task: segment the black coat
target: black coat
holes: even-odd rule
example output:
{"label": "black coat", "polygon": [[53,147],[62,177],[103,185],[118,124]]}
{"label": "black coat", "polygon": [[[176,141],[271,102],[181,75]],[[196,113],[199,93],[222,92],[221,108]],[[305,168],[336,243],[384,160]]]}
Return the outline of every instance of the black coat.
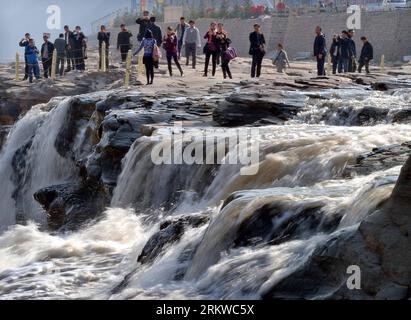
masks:
{"label": "black coat", "polygon": [[101,49],[103,42],[106,44],[106,48],[108,48],[110,45],[110,33],[108,32],[99,32],[97,38],[99,42],[99,46]]}
{"label": "black coat", "polygon": [[162,31],[160,27],[153,23],[150,23],[147,27],[147,29],[152,31],[153,35],[153,37],[157,42],[157,46],[161,46],[161,45],[163,41]]}
{"label": "black coat", "polygon": [[[47,59],[51,59],[53,55],[54,47],[53,43],[49,42],[47,42],[47,46],[48,52]],[[41,48],[41,58],[44,59],[43,55],[46,48],[46,43],[43,43],[42,47]]]}
{"label": "black coat", "polygon": [[350,49],[350,56],[351,54],[350,58],[355,57],[357,56],[356,47],[355,41],[351,38],[348,38],[348,41]]}
{"label": "black coat", "polygon": [[352,46],[350,43],[350,39],[344,38],[343,37],[340,41],[340,57],[343,59],[348,59],[352,58],[354,54],[352,50]]}
{"label": "black coat", "polygon": [[252,32],[249,36],[250,46],[249,54],[251,55],[258,54],[264,55],[265,53],[264,49],[261,49],[266,43],[264,35],[256,32]]}
{"label": "black coat", "polygon": [[366,42],[365,42],[361,52],[360,58],[360,62],[362,62],[369,61],[373,59],[373,46],[368,41]]}
{"label": "black coat", "polygon": [[325,56],[327,53],[326,40],[324,35],[322,34],[318,35],[317,35],[314,42],[314,56],[317,57],[321,54],[321,55]]}
{"label": "black coat", "polygon": [[136,23],[140,25],[139,29],[139,33],[137,37],[138,41],[142,41],[144,37],[149,24],[150,23],[149,19],[145,19],[139,18],[136,21]]}
{"label": "black coat", "polygon": [[122,49],[126,48],[128,51],[131,47],[131,43],[130,40],[132,36],[133,36],[131,32],[127,31],[122,31],[118,34],[117,43],[117,49]]}

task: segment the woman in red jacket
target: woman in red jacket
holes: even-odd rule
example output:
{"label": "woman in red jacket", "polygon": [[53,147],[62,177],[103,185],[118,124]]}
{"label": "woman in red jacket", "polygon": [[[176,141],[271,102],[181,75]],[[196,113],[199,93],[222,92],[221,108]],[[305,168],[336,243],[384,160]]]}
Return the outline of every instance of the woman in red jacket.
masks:
{"label": "woman in red jacket", "polygon": [[163,47],[165,49],[169,72],[170,76],[173,76],[172,67],[172,60],[173,60],[180,72],[181,76],[185,75],[184,74],[180,64],[178,60],[178,40],[177,36],[172,27],[168,27],[167,30],[167,34],[164,36]]}

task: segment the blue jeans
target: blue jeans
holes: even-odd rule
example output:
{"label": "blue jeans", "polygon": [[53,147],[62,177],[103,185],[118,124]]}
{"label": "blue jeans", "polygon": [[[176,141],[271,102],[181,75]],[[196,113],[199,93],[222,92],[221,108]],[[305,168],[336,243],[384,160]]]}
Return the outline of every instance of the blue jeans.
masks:
{"label": "blue jeans", "polygon": [[349,60],[348,58],[340,58],[338,62],[338,72],[341,73],[346,73],[348,72]]}
{"label": "blue jeans", "polygon": [[36,79],[39,79],[40,77],[40,69],[38,63],[37,64],[33,64],[29,65],[29,72],[28,70],[29,76],[29,81],[32,82],[33,80],[33,72]]}

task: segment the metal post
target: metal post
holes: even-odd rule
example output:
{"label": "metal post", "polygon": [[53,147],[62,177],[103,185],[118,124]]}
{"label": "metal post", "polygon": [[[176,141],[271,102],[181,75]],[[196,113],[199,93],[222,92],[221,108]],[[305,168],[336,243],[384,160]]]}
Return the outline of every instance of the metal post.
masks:
{"label": "metal post", "polygon": [[126,64],[126,70],[124,86],[127,87],[125,88],[129,87],[130,81],[131,70],[132,52],[133,51],[129,50],[127,55]]}
{"label": "metal post", "polygon": [[53,81],[56,77],[57,58],[57,49],[54,49],[52,57],[51,75],[51,78]]}
{"label": "metal post", "polygon": [[19,71],[20,67],[20,57],[19,53],[16,53],[15,71],[15,80],[18,81],[19,81],[20,75],[19,76],[20,69]]}

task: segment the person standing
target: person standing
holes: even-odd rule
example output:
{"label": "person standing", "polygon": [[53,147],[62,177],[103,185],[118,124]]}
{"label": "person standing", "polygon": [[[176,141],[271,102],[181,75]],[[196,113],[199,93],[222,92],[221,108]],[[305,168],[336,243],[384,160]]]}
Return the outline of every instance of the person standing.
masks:
{"label": "person standing", "polygon": [[361,51],[361,55],[360,55],[358,72],[361,73],[362,69],[365,65],[365,70],[368,75],[370,73],[369,69],[369,65],[370,61],[374,59],[373,52],[373,47],[371,44],[365,36],[361,37],[361,39],[363,43],[363,47]]}
{"label": "person standing", "polygon": [[337,72],[338,65],[340,58],[340,44],[341,44],[340,40],[341,40],[339,35],[335,34],[333,37],[332,46],[331,44],[330,52],[332,64],[332,73],[335,75]]}
{"label": "person standing", "polygon": [[75,63],[73,53],[73,32],[71,32],[69,26],[65,25],[64,28],[65,33],[64,34],[64,39],[66,43],[66,48],[67,66],[66,73],[70,72],[70,71],[75,69]]}
{"label": "person standing", "polygon": [[126,61],[128,52],[132,47],[131,44],[132,33],[127,30],[126,26],[122,23],[120,33],[118,34],[117,43],[117,50],[120,50],[121,58],[121,59],[123,63]]}
{"label": "person standing", "polygon": [[173,76],[172,65],[172,59],[180,72],[181,76],[185,75],[184,74],[180,64],[178,60],[178,38],[172,27],[168,27],[166,36],[164,37],[163,46],[166,52],[166,56],[167,60],[169,73],[171,77]]}
{"label": "person standing", "polygon": [[[150,22],[147,28],[147,30],[149,30],[152,32],[153,36],[154,39],[156,40],[158,48],[159,47],[161,47],[163,39],[162,31],[160,27],[156,24],[156,17],[151,17],[150,20]],[[159,61],[154,61],[154,66],[157,70],[159,67]]]}
{"label": "person standing", "polygon": [[214,77],[216,72],[217,60],[217,56],[220,52],[220,48],[216,37],[216,23],[212,22],[210,25],[209,29],[203,38],[207,41],[204,48],[205,60],[205,64],[203,77],[207,77],[208,75],[208,69],[210,61],[210,58],[212,58],[212,76]]}
{"label": "person standing", "polygon": [[265,47],[266,43],[264,35],[261,31],[261,26],[258,24],[254,24],[254,31],[249,35],[250,47],[249,53],[252,57],[251,78],[257,77],[259,80],[261,73],[263,59],[266,53]]}
{"label": "person standing", "polygon": [[76,26],[75,30],[73,33],[72,38],[73,46],[73,50],[72,50],[75,63],[75,69],[81,71],[81,72],[85,71],[85,60],[84,62],[85,54],[85,44],[86,38],[82,31],[80,26]]}
{"label": "person standing", "polygon": [[[29,33],[26,33],[24,38],[19,42],[19,46],[22,47],[26,48],[29,44],[29,43],[31,36]],[[27,80],[29,76],[29,63],[28,65],[26,54],[25,57],[25,75],[23,79],[23,81]]]}
{"label": "person standing", "polygon": [[231,41],[228,37],[228,33],[224,30],[224,26],[221,22],[220,24],[219,22],[216,34],[216,38],[218,47],[217,51],[220,55],[221,59],[221,66],[223,74],[224,79],[228,78],[232,79],[232,74],[229,66],[230,60],[230,59],[227,54],[227,51],[231,42]]}
{"label": "person standing", "polygon": [[33,39],[29,39],[28,44],[25,48],[25,57],[27,58],[28,72],[28,78],[30,83],[33,83],[33,73],[35,77],[38,81],[40,78],[40,70],[38,60],[39,51],[35,45],[34,41]]}
{"label": "person standing", "polygon": [[326,44],[326,40],[324,35],[320,26],[317,26],[315,30],[316,36],[314,43],[314,56],[316,57],[317,63],[317,72],[318,76],[324,76],[326,75],[325,68],[325,62],[327,53]]}
{"label": "person standing", "polygon": [[176,30],[176,34],[178,38],[178,59],[182,58],[181,57],[181,50],[183,46],[183,40],[186,29],[190,26],[185,22],[185,17],[181,17],[180,19],[180,23],[177,25]]}
{"label": "person standing", "polygon": [[136,21],[136,22],[139,26],[139,32],[137,36],[137,40],[140,42],[142,41],[146,33],[146,31],[150,22],[150,15],[149,11],[144,11],[143,13],[143,17],[138,18]]}
{"label": "person standing", "polygon": [[58,38],[54,41],[54,46],[57,52],[56,67],[56,74],[63,76],[64,72],[65,63],[66,55],[66,42],[64,38],[64,34],[60,34]]}
{"label": "person standing", "polygon": [[143,64],[145,65],[147,81],[147,85],[152,85],[154,80],[154,57],[153,57],[157,46],[157,42],[156,41],[153,37],[152,31],[148,29],[147,28],[145,36],[142,40],[140,45],[134,53],[135,57],[140,51],[144,49]]}
{"label": "person standing", "polygon": [[53,53],[54,49],[54,45],[50,42],[49,41],[49,36],[44,34],[43,38],[44,42],[41,48],[41,53],[43,68],[44,74],[44,78],[48,78],[51,74],[52,64]]}
{"label": "person standing", "polygon": [[107,32],[106,27],[102,25],[98,34],[97,38],[99,42],[99,68],[101,68],[103,62],[102,61],[103,53],[102,51],[103,47],[103,43],[105,43],[105,59],[106,71],[108,71],[109,67],[109,57],[110,37],[110,32]]}
{"label": "person standing", "polygon": [[357,58],[356,46],[355,42],[353,39],[353,38],[355,34],[354,30],[350,29],[347,34],[348,36],[348,40],[350,51],[349,63],[348,68],[348,72],[356,72],[356,56]]}
{"label": "person standing", "polygon": [[341,73],[347,73],[349,70],[349,62],[351,54],[350,53],[350,46],[347,31],[343,30],[341,35],[338,50],[339,48],[339,53],[338,72]]}
{"label": "person standing", "polygon": [[187,60],[186,63],[187,67],[189,64],[190,55],[192,58],[192,68],[195,69],[196,67],[196,62],[197,48],[201,48],[201,42],[200,33],[193,20],[192,20],[190,21],[189,22],[189,28],[187,28],[184,34],[183,43],[185,47]]}
{"label": "person standing", "polygon": [[280,42],[277,46],[278,52],[275,59],[273,60],[273,64],[276,65],[277,71],[279,73],[284,73],[288,65],[289,68],[290,66],[290,65],[287,53],[284,49],[283,45]]}

